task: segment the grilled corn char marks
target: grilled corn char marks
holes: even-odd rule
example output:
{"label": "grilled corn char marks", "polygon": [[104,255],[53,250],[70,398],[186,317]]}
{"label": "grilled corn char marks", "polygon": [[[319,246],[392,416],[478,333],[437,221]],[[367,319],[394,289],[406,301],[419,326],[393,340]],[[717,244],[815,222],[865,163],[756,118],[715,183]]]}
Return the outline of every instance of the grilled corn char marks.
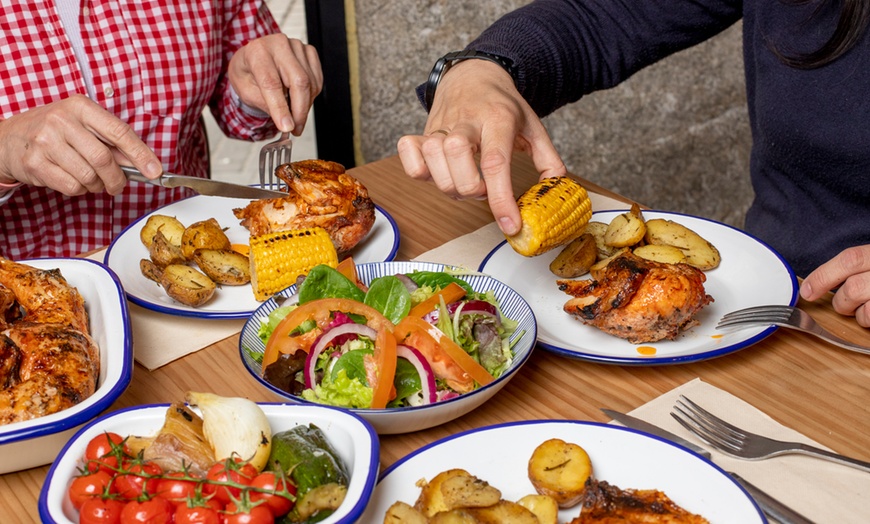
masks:
{"label": "grilled corn char marks", "polygon": [[248,228],[253,237],[275,232],[315,227],[321,227],[329,233],[339,255],[346,253],[358,244],[372,228],[375,218],[375,207],[365,187],[358,180],[346,173],[344,167],[337,163],[321,160],[307,160],[279,166],[274,174],[288,185],[288,197],[253,201],[246,208],[234,209],[235,216],[240,219],[243,226]]}
{"label": "grilled corn char marks", "polygon": [[676,338],[681,331],[696,324],[695,313],[714,300],[705,292],[704,285],[706,278],[703,272],[686,264],[664,264],[646,260],[627,252],[609,263],[602,278],[598,280],[558,280],[559,289],[574,297],[566,302],[564,310],[584,323],[594,326],[609,334],[625,339],[636,344]]}
{"label": "grilled corn char marks", "polygon": [[81,402],[93,394],[96,389],[100,370],[99,350],[88,332],[88,318],[83,298],[76,289],[68,284],[58,270],[42,270],[0,258],[0,290],[0,304],[3,308],[0,324],[0,425],[40,417],[65,409]]}

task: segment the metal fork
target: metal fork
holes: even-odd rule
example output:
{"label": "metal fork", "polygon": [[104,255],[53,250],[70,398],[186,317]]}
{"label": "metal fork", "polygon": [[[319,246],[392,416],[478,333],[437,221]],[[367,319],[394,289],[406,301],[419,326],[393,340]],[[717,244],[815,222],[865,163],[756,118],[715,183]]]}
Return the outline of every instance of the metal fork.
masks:
{"label": "metal fork", "polygon": [[277,187],[273,187],[275,176],[275,170],[279,166],[290,162],[293,142],[293,138],[289,132],[285,132],[276,140],[263,146],[260,151],[259,158],[259,178],[261,187],[267,187],[271,189],[280,189]]}
{"label": "metal fork", "polygon": [[758,460],[785,454],[801,454],[819,457],[836,463],[853,467],[870,473],[870,463],[835,453],[802,443],[776,440],[741,429],[717,417],[681,394],[671,414],[680,424],[707,444],[724,453],[740,458],[751,460]]}
{"label": "metal fork", "polygon": [[776,325],[809,333],[828,342],[849,350],[865,354],[870,354],[870,347],[859,345],[840,338],[824,329],[806,312],[795,307],[775,305],[752,307],[732,312],[724,315],[718,324],[717,329],[731,328],[736,329],[769,325]]}

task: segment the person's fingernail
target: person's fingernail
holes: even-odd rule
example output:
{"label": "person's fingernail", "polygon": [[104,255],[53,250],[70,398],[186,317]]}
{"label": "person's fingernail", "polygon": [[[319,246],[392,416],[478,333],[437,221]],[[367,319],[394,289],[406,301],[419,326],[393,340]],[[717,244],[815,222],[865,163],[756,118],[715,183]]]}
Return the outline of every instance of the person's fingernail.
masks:
{"label": "person's fingernail", "polygon": [[806,298],[812,296],[813,291],[811,285],[808,281],[804,281],[801,286],[800,289],[800,293],[802,297]]}
{"label": "person's fingernail", "polygon": [[150,177],[155,178],[161,175],[163,170],[161,164],[156,161],[152,161],[146,165],[145,170],[145,175]]}
{"label": "person's fingernail", "polygon": [[508,217],[503,217],[498,220],[500,229],[507,235],[513,235],[516,230],[516,226],[512,220]]}
{"label": "person's fingernail", "polygon": [[281,124],[281,128],[282,132],[292,132],[295,126],[294,121],[291,116],[287,116],[282,119]]}

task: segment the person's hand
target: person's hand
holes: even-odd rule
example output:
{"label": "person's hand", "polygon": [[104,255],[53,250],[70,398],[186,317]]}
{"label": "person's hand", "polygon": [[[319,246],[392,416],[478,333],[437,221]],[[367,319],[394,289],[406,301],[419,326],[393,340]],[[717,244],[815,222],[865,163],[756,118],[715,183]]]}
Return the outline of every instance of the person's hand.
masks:
{"label": "person's hand", "polygon": [[815,300],[838,287],[832,299],[832,304],[835,311],[843,315],[855,316],[859,325],[870,328],[870,244],[846,249],[829,261],[820,266],[805,278],[800,289],[801,296],[805,299],[811,301]]}
{"label": "person's hand", "polygon": [[[556,151],[542,123],[533,110],[517,91],[509,74],[496,64],[481,60],[471,59],[456,64],[443,77],[437,89],[423,135],[402,136],[396,146],[405,171],[412,179],[432,180],[442,192],[455,198],[487,198],[494,217],[505,234],[513,235],[521,229],[521,221],[511,182],[511,158],[515,149],[529,153],[542,178],[567,174],[565,165]],[[479,170],[474,155],[480,152]]]}
{"label": "person's hand", "polygon": [[269,114],[281,132],[290,132],[297,136],[301,134],[314,100],[323,88],[323,77],[320,61],[316,48],[282,34],[273,34],[252,41],[237,51],[231,59],[228,71],[229,80],[242,101],[249,106],[257,108]]}
{"label": "person's hand", "polygon": [[136,134],[130,126],[84,95],[74,95],[68,98],[25,111],[0,122],[0,182],[9,183],[16,181],[35,186],[50,188],[70,196],[106,191],[113,195],[120,193],[127,181],[118,164],[133,165],[150,178],[158,178],[163,170],[158,157]]}

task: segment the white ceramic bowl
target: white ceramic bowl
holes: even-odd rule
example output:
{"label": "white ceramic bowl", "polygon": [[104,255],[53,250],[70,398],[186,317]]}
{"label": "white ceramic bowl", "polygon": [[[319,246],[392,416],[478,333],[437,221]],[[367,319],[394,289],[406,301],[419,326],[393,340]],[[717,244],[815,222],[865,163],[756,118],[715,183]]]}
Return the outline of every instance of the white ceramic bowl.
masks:
{"label": "white ceramic bowl", "polygon": [[[345,500],[336,512],[322,522],[326,524],[347,524],[357,521],[364,510],[372,494],[379,470],[379,442],[371,426],[359,417],[345,411],[323,406],[309,406],[273,403],[260,404],[267,417],[274,433],[300,425],[313,423],[321,429],[344,461],[351,476]],[[78,522],[78,514],[67,498],[67,490],[74,476],[83,465],[83,457],[88,443],[93,437],[107,431],[123,435],[154,435],[162,427],[169,404],[159,404],[133,407],[110,413],[83,427],[64,448],[50,469],[39,498],[39,513],[43,523],[72,524]]]}
{"label": "white ceramic bowl", "polygon": [[[378,409],[350,409],[371,423],[379,434],[395,434],[412,432],[436,426],[459,417],[477,408],[495,394],[516,374],[532,353],[537,339],[536,319],[530,305],[509,286],[487,275],[472,272],[458,276],[469,283],[476,292],[492,290],[499,301],[503,315],[520,323],[513,337],[521,337],[513,344],[514,359],[511,367],[497,379],[488,385],[449,400],[418,407]],[[257,335],[260,324],[277,305],[274,299],[270,299],[254,312],[243,328],[240,339],[240,355],[247,370],[263,385],[281,399],[301,403],[310,403],[300,397],[289,394],[265,381],[261,375],[261,365],[251,354],[263,355],[264,345]],[[436,263],[391,261],[378,263],[358,264],[357,269],[360,280],[367,283],[376,277],[416,271],[444,271],[445,265]],[[295,293],[295,285],[278,294],[289,297]]]}
{"label": "white ceramic bowl", "polygon": [[79,404],[63,411],[39,418],[0,426],[0,474],[41,466],[53,461],[62,447],[81,426],[104,412],[125,390],[131,381],[133,362],[131,331],[127,302],[119,280],[115,274],[105,266],[89,259],[65,258],[46,258],[19,261],[28,265],[43,269],[59,269],[69,284],[76,287],[83,297],[89,315],[91,336],[99,347],[101,362],[98,387],[93,395]]}

